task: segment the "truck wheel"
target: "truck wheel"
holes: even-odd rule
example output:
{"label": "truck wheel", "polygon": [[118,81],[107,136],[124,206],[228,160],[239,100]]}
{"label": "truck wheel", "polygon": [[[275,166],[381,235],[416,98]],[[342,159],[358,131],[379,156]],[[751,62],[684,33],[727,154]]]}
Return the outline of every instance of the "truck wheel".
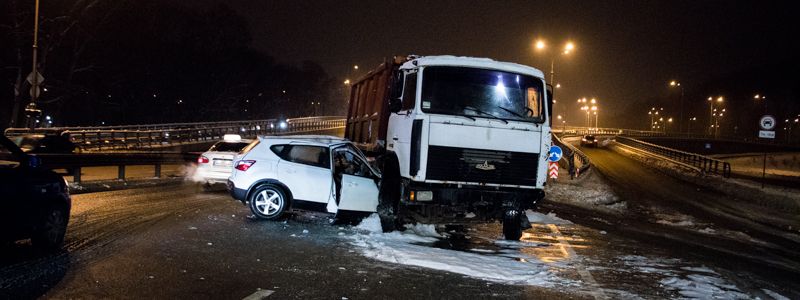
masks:
{"label": "truck wheel", "polygon": [[383,175],[380,190],[379,203],[377,208],[377,212],[380,218],[383,231],[388,232],[395,231],[398,227],[398,208],[401,192],[400,176],[396,158],[392,157],[384,161],[382,171]]}
{"label": "truck wheel", "polygon": [[56,205],[52,205],[44,214],[31,239],[33,246],[38,249],[47,251],[57,249],[63,242],[67,227],[69,215],[68,210]]}
{"label": "truck wheel", "polygon": [[517,211],[513,216],[509,216],[507,212],[503,220],[503,230],[504,236],[506,240],[518,240],[521,238],[523,229],[520,220],[521,216],[525,215]]}

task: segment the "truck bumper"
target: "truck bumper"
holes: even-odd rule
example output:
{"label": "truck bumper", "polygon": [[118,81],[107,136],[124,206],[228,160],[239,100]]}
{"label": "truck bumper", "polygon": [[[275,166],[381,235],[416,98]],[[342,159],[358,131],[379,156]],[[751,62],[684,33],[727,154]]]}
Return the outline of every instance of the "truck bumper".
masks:
{"label": "truck bumper", "polygon": [[502,220],[505,213],[510,210],[523,211],[527,209],[535,209],[538,202],[545,197],[544,190],[538,189],[504,188],[480,186],[462,186],[443,184],[417,183],[409,183],[404,186],[401,198],[401,209],[418,221],[424,222],[457,224],[461,223],[484,222],[488,220]]}

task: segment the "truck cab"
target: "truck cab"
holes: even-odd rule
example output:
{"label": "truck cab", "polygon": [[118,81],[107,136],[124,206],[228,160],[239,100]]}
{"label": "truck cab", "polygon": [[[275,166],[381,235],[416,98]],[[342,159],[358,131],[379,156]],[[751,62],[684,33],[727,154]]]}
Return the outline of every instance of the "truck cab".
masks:
{"label": "truck cab", "polygon": [[[481,58],[446,56],[410,57],[388,61],[353,86],[345,136],[376,157],[383,175],[379,208],[385,227],[390,227],[396,220],[451,224],[502,220],[507,239],[519,239],[522,229],[530,226],[523,211],[536,207],[536,203],[544,197],[543,187],[546,181],[547,155],[551,141],[548,93],[542,72],[531,67]],[[385,97],[380,97],[379,90],[385,90]]]}

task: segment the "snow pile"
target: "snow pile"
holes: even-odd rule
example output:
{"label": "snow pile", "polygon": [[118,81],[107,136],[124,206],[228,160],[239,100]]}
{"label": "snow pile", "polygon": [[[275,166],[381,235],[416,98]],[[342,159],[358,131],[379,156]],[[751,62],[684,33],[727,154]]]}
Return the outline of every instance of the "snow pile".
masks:
{"label": "snow pile", "polygon": [[625,202],[620,200],[618,196],[614,193],[609,185],[595,172],[591,172],[580,176],[577,180],[570,180],[568,176],[545,186],[546,198],[549,201],[571,204],[592,209],[598,209],[610,212],[618,212],[626,210],[627,206]]}
{"label": "snow pile", "polygon": [[476,253],[489,251],[472,250],[475,252],[458,251],[431,247],[431,243],[439,242],[441,235],[437,234],[433,225],[425,224],[419,224],[408,227],[405,232],[358,234],[349,237],[351,243],[361,255],[381,261],[397,264],[427,268],[455,273],[494,282],[509,284],[531,285],[545,287],[572,284],[570,280],[557,277],[550,271],[548,266],[534,257],[519,253],[526,256],[525,262],[504,256],[498,256]]}
{"label": "snow pile", "polygon": [[382,233],[382,226],[380,220],[380,218],[378,214],[373,213],[368,217],[362,220],[359,225],[355,227],[356,229],[368,232],[378,233]]}
{"label": "snow pile", "polygon": [[557,217],[555,213],[551,212],[546,215],[538,212],[535,212],[531,210],[527,210],[526,215],[529,221],[533,223],[547,224],[564,225],[573,224],[571,221],[565,220]]}

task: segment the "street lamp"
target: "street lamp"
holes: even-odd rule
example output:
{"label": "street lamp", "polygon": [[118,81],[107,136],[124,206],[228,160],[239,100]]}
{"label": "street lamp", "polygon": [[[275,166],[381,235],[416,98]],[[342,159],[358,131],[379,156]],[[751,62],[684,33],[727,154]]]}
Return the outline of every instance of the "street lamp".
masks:
{"label": "street lamp", "polygon": [[715,125],[714,106],[714,102],[721,103],[725,100],[722,96],[718,96],[715,101],[714,97],[708,97],[707,100],[709,103],[709,112],[710,116],[709,123],[709,134],[712,135],[716,136],[718,126],[713,126]]}
{"label": "street lamp", "polygon": [[[570,54],[571,52],[575,50],[575,46],[573,42],[569,41],[564,45],[564,51],[561,53],[564,55]],[[547,47],[547,45],[544,40],[539,40],[535,42],[535,47],[537,51],[545,51]],[[551,77],[550,82],[554,84],[554,66],[555,56],[551,56],[551,68],[550,73]]]}
{"label": "street lamp", "polygon": [[676,88],[680,88],[680,109],[678,122],[679,128],[679,132],[682,131],[683,114],[684,106],[684,96],[685,92],[684,88],[681,84],[680,82],[673,80],[669,83],[670,87]]}
{"label": "street lamp", "polygon": [[767,106],[766,97],[765,95],[757,94],[754,97],[757,103],[759,100],[763,100],[764,109],[764,113],[766,116],[767,112]]}
{"label": "street lamp", "polygon": [[[666,124],[671,126],[672,121],[673,123],[673,118],[669,117],[671,118],[668,118],[667,122],[669,122]],[[667,133],[667,127],[665,127],[665,133]]]}

